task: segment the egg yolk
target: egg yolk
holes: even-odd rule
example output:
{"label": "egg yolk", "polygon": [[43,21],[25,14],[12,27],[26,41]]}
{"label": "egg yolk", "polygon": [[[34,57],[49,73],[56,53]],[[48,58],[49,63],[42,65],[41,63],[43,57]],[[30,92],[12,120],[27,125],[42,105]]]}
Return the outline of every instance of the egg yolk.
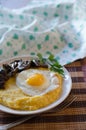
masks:
{"label": "egg yolk", "polygon": [[33,75],[27,79],[27,84],[29,85],[38,87],[42,85],[43,84],[45,79],[43,75],[38,73],[37,73]]}

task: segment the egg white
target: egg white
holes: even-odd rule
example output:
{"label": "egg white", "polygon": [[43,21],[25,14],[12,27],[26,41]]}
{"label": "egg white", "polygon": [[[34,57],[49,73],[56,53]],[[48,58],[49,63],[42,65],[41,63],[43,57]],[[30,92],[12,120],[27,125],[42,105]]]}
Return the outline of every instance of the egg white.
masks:
{"label": "egg white", "polygon": [[[59,88],[59,84],[58,77],[57,78],[56,73],[50,71],[45,69],[46,70],[42,69],[44,70],[40,69],[30,69],[23,71],[18,74],[16,78],[16,83],[19,88],[23,90],[22,91],[26,94],[30,96],[42,95],[57,88],[58,86]],[[38,86],[35,87],[28,84],[27,85],[27,81],[26,83],[27,79],[31,77],[31,76],[35,74],[36,73],[38,73],[43,75],[46,80],[45,80],[41,86],[37,87]]]}

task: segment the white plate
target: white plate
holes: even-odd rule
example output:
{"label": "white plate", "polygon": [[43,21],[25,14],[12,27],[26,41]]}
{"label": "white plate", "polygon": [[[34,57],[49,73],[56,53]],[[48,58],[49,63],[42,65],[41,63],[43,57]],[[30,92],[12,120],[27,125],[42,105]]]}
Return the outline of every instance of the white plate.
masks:
{"label": "white plate", "polygon": [[[49,110],[55,107],[65,100],[69,94],[71,90],[72,86],[72,82],[71,77],[69,73],[66,69],[65,67],[64,69],[65,77],[63,83],[63,90],[61,95],[58,100],[48,106],[37,110],[31,111],[25,111],[15,110],[2,105],[0,105],[0,110],[7,113],[19,115],[25,115],[36,114],[44,112]],[[27,60],[32,58],[33,57],[24,56],[23,57],[19,57],[15,58],[0,62],[0,65],[1,67],[3,63],[9,63],[17,59],[23,59]]]}

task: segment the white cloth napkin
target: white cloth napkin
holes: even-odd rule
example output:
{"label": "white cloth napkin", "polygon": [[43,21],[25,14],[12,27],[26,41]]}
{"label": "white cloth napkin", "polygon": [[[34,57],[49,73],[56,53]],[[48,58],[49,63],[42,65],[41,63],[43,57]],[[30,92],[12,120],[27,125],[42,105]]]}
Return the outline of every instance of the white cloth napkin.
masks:
{"label": "white cloth napkin", "polygon": [[59,62],[63,65],[70,63],[78,59],[82,58],[86,56],[86,28],[86,17],[79,17],[80,15],[79,7],[76,6],[76,1],[74,0],[48,0],[50,1],[42,0],[29,0],[26,6],[21,8],[11,9],[13,8],[4,7],[1,3],[0,10],[0,60],[1,60],[17,56],[28,55],[35,55],[39,52],[46,56],[50,53],[53,53]]}

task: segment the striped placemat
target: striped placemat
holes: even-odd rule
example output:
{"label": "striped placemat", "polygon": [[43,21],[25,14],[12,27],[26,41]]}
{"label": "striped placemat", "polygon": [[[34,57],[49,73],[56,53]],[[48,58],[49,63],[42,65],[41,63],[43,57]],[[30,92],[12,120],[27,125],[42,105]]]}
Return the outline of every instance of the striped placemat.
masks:
{"label": "striped placemat", "polygon": [[[72,82],[73,82],[71,94],[76,96],[77,97],[75,101],[68,107],[64,110],[59,112],[47,113],[42,114],[39,116],[27,121],[24,123],[11,129],[12,130],[49,130],[47,129],[52,130],[86,130],[86,58],[85,58],[81,60],[78,60],[72,63],[65,66],[70,73],[72,78]],[[7,114],[3,112],[0,112],[0,124],[2,124],[9,123],[18,119],[22,117],[19,116],[11,115],[12,114]]]}

